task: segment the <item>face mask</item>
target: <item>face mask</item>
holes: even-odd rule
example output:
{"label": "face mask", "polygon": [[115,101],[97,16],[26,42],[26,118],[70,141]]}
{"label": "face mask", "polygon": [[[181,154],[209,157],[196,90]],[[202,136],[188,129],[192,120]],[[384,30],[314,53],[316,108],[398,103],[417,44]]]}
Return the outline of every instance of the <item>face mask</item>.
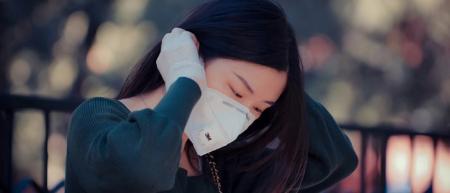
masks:
{"label": "face mask", "polygon": [[186,134],[192,143],[198,155],[202,156],[207,153],[211,152],[224,146],[232,142],[252,124],[256,118],[247,107],[243,105],[231,98],[212,88],[207,88],[206,92],[201,97],[194,107],[184,130]]}

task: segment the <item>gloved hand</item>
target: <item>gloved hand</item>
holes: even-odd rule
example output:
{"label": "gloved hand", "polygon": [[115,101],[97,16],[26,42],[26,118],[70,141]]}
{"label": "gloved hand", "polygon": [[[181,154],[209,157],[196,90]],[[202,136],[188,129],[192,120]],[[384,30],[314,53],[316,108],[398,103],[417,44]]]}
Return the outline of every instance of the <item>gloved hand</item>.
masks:
{"label": "gloved hand", "polygon": [[168,90],[172,83],[176,81],[180,77],[186,77],[195,81],[199,86],[202,93],[205,93],[207,86],[203,59],[198,55],[198,42],[193,33],[180,28],[175,27],[170,33],[165,34],[162,40],[160,53],[156,61],[157,67],[160,72],[165,83],[165,89]]}

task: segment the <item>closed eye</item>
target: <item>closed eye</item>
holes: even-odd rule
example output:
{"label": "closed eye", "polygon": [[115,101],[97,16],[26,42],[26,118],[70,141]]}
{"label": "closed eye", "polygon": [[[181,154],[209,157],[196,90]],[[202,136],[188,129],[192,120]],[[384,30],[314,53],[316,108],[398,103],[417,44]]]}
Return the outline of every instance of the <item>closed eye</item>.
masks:
{"label": "closed eye", "polygon": [[242,98],[242,95],[238,93],[229,85],[229,87],[232,91],[234,95],[235,93],[235,96],[239,97],[237,98]]}
{"label": "closed eye", "polygon": [[[229,85],[228,85],[230,89],[233,93],[233,94],[239,98],[242,98],[242,95],[237,92]],[[262,113],[263,110],[260,109],[256,107],[252,109],[254,109],[254,110],[260,113]]]}

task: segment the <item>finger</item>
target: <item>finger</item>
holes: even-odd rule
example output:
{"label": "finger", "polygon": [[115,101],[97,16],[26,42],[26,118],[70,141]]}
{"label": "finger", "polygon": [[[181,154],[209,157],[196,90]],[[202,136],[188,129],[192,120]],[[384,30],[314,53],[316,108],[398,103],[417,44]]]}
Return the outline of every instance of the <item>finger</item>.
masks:
{"label": "finger", "polygon": [[189,33],[196,44],[199,45],[199,42],[197,38],[193,33],[189,32]]}
{"label": "finger", "polygon": [[161,48],[164,48],[168,41],[172,35],[171,33],[166,33],[163,37],[161,41]]}
{"label": "finger", "polygon": [[181,34],[183,31],[186,31],[181,28],[176,27],[174,28],[173,28],[171,33],[177,34]]}
{"label": "finger", "polygon": [[203,58],[204,57],[199,56],[200,62],[201,60],[201,64],[204,68],[205,65],[205,62]]}
{"label": "finger", "polygon": [[163,42],[165,41],[169,38],[170,34],[171,33],[167,33],[163,36],[162,41]]}
{"label": "finger", "polygon": [[198,40],[195,36],[196,35],[192,35],[194,42],[198,50],[200,46],[200,44]]}
{"label": "finger", "polygon": [[193,41],[195,44],[197,48],[198,50],[200,45],[198,40],[194,34],[188,31],[184,31],[183,33],[185,33],[190,36]]}

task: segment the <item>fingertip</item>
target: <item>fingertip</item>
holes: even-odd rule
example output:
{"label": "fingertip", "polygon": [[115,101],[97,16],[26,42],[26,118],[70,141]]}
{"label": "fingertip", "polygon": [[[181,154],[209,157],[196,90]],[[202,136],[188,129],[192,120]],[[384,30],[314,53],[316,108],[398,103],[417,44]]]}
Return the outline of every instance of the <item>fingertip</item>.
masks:
{"label": "fingertip", "polygon": [[187,31],[182,32],[185,33],[189,35],[192,39],[194,42],[197,48],[198,50],[200,45],[198,40],[195,35],[196,34],[192,34],[194,33]]}
{"label": "fingertip", "polygon": [[167,33],[163,36],[162,41],[163,41],[168,38],[168,37],[170,34],[171,33]]}
{"label": "fingertip", "polygon": [[182,28],[176,27],[172,29],[171,33],[175,33],[179,34],[183,32],[184,30]]}

